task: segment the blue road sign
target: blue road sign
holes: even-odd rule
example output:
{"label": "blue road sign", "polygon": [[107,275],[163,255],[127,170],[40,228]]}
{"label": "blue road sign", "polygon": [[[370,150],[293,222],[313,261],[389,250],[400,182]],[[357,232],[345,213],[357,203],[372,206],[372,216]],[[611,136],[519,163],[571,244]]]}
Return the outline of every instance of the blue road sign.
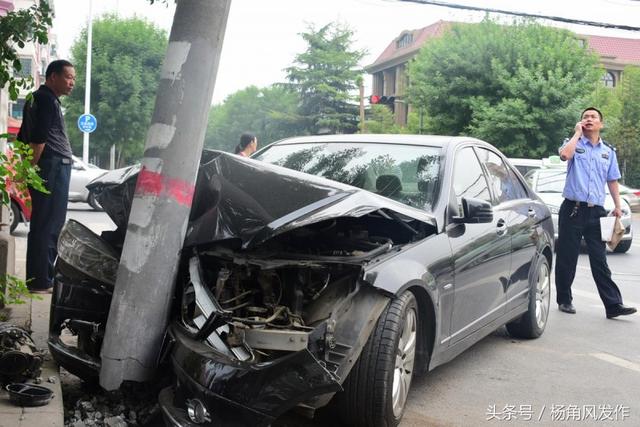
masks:
{"label": "blue road sign", "polygon": [[97,121],[96,117],[91,114],[84,114],[79,117],[78,122],[78,126],[79,130],[86,133],[90,133],[96,130],[97,126]]}

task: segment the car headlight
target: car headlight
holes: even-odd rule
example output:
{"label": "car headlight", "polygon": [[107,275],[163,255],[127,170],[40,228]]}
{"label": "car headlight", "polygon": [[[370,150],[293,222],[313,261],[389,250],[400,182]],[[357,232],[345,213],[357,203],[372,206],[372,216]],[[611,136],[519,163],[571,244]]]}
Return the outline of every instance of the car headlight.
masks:
{"label": "car headlight", "polygon": [[559,207],[552,205],[548,205],[548,207],[550,210],[551,214],[559,214]]}
{"label": "car headlight", "polygon": [[70,219],[63,228],[60,234],[58,242],[58,256],[65,262],[74,268],[88,276],[102,282],[114,285],[116,280],[117,271],[119,263],[119,257],[115,250],[111,247],[98,236],[86,227],[78,222]]}

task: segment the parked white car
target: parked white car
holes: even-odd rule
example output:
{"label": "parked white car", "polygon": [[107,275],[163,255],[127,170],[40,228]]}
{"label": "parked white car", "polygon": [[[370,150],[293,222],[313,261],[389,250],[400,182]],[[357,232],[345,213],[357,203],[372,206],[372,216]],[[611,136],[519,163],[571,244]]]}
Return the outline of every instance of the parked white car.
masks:
{"label": "parked white car", "polygon": [[98,167],[92,164],[86,163],[75,156],[72,156],[73,160],[69,190],[69,202],[82,202],[90,204],[93,209],[98,210],[102,210],[99,204],[89,192],[85,186],[94,179],[103,175],[109,171]]}
{"label": "parked white car", "polygon": [[[530,186],[547,205],[551,211],[555,234],[555,238],[558,239],[558,215],[560,206],[564,199],[562,195],[566,179],[566,168],[552,168],[540,169],[529,172],[525,178]],[[626,199],[621,196],[621,205],[622,215],[621,222],[625,229],[625,233],[622,239],[615,248],[614,252],[623,253],[628,251],[631,247],[633,236],[631,209]],[[607,190],[604,206],[608,213],[614,208],[614,203],[612,198]]]}

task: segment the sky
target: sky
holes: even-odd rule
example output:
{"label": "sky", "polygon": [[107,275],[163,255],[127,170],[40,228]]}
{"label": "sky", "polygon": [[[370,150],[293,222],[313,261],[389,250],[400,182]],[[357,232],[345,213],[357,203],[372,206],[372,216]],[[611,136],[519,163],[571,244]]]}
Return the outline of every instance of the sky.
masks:
{"label": "sky", "polygon": [[[331,22],[346,24],[354,31],[354,47],[367,51],[361,66],[372,64],[391,41],[403,31],[425,27],[439,20],[476,22],[484,18],[484,13],[424,5],[394,0],[232,0],[212,103],[220,103],[229,95],[250,85],[261,87],[286,80],[284,69],[292,64],[296,54],[304,51],[306,46],[299,34],[306,31],[309,25],[321,26]],[[603,22],[636,27],[640,26],[640,0],[591,0],[573,1],[549,0],[446,0],[451,3],[592,21]],[[175,8],[173,0],[168,1],[169,5],[158,3],[151,6],[147,0],[92,0],[93,20],[106,13],[116,13],[123,18],[134,16],[146,19],[169,33]],[[54,0],[56,13],[52,29],[57,38],[60,58],[68,58],[70,48],[88,22],[90,0]],[[616,37],[640,38],[640,32],[607,29],[548,22],[549,24],[569,29],[582,34],[595,34]],[[507,23],[511,18],[501,15],[491,15]],[[365,94],[372,78],[365,78]]]}

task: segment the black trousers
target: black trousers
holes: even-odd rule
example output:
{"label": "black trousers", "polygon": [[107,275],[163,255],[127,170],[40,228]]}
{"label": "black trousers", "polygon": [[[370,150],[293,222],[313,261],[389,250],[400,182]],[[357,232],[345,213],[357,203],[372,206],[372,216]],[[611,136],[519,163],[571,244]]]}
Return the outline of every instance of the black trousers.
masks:
{"label": "black trousers", "polygon": [[606,210],[601,206],[588,207],[583,204],[575,211],[575,215],[571,216],[576,206],[575,202],[565,200],[561,205],[558,222],[559,234],[556,251],[555,279],[558,304],[572,303],[571,286],[574,280],[581,241],[583,236],[587,247],[592,275],[594,279],[601,299],[606,307],[622,303],[622,297],[619,289],[611,277],[611,273],[606,260],[606,245],[601,239],[600,225],[599,218],[607,215]]}
{"label": "black trousers", "polygon": [[53,283],[53,269],[55,260],[57,256],[57,243],[59,234],[66,218],[71,164],[64,164],[62,157],[53,157],[39,160],[38,165],[40,169],[39,174],[50,194],[46,194],[31,188],[30,192],[32,204],[32,213],[30,221],[30,227],[27,241],[26,274],[29,289],[40,290],[52,287]]}

